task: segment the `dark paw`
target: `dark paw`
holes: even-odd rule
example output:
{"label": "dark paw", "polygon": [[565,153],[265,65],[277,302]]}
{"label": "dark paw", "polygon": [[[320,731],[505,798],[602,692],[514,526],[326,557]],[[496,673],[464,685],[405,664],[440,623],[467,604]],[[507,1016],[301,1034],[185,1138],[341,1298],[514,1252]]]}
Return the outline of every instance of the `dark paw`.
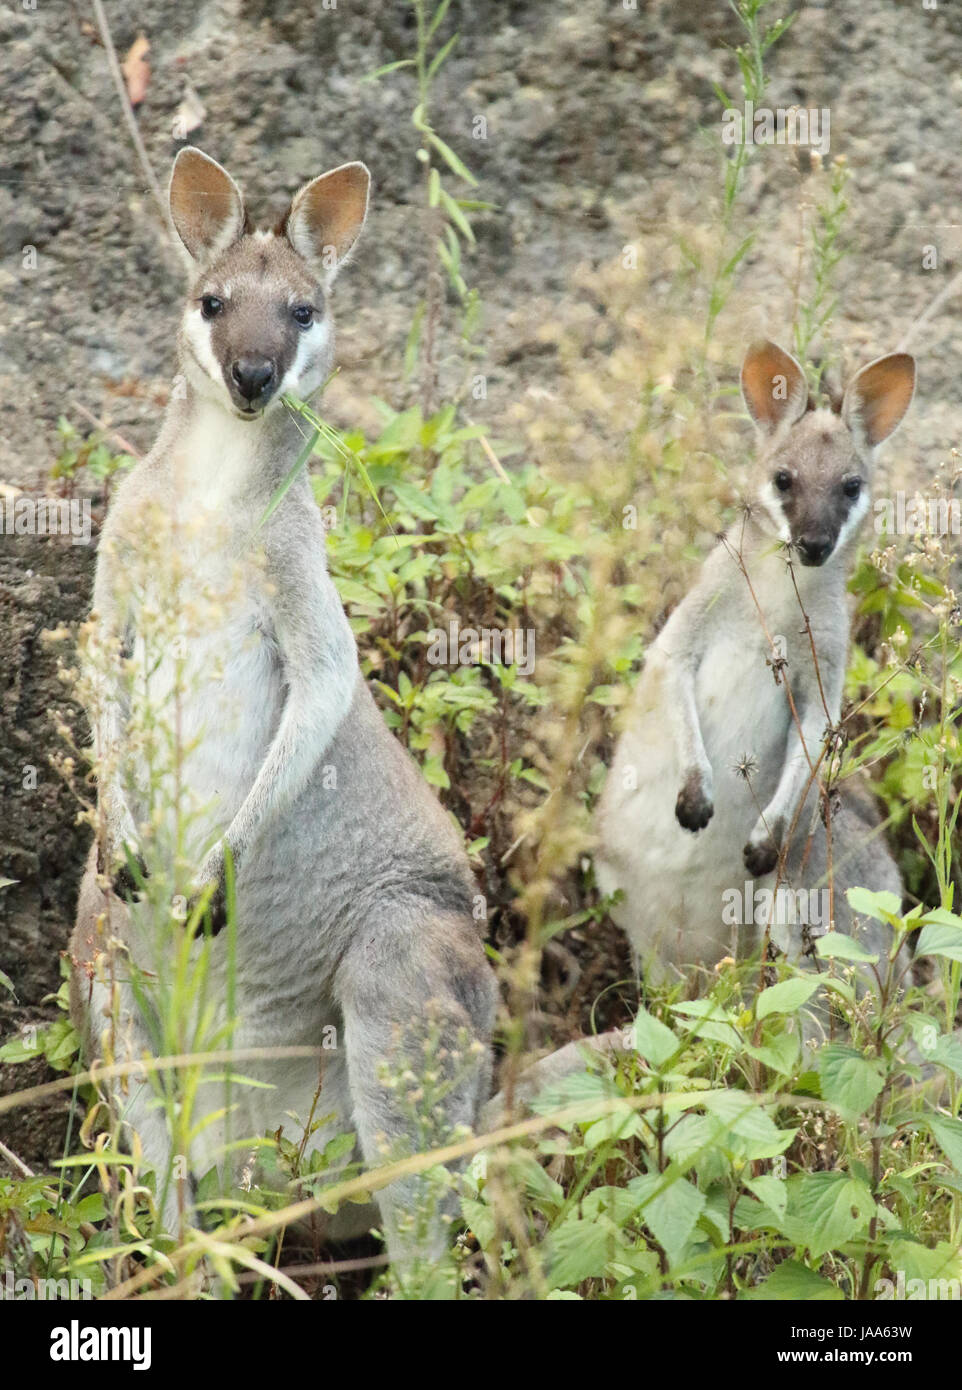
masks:
{"label": "dark paw", "polygon": [[760,844],[748,843],[745,847],[743,853],[745,866],[754,877],[761,877],[773,871],[778,863],[778,850],[772,840]]}
{"label": "dark paw", "polygon": [[698,773],[692,773],[687,779],[677,797],[675,809],[676,818],[681,826],[689,831],[696,832],[706,827],[713,816],[713,803],[706,794],[702,780]]}
{"label": "dark paw", "polygon": [[[226,899],[222,887],[218,885],[205,909],[201,919],[201,927],[205,934],[216,936],[227,924]],[[191,899],[188,905],[188,920],[192,915],[199,899]]]}
{"label": "dark paw", "polygon": [[135,855],[132,862],[125,862],[111,877],[111,889],[115,895],[125,901],[132,901],[136,894],[143,891],[143,887],[148,877],[147,867],[140,856]]}

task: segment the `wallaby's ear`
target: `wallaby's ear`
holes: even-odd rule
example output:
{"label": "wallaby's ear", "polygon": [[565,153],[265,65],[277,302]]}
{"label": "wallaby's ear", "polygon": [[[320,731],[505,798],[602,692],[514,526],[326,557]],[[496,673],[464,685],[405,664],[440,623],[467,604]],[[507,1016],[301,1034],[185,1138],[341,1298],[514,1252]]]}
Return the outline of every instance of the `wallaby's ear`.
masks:
{"label": "wallaby's ear", "polygon": [[808,387],[804,371],[795,359],[776,344],[767,340],[758,340],[749,347],[742,366],[741,375],[742,393],[750,414],[756,425],[767,433],[771,433],[784,423],[794,423],[805,411],[808,401]]}
{"label": "wallaby's ear", "polygon": [[848,385],[843,398],[842,417],[853,434],[861,438],[872,449],[894,432],[908,410],[915,389],[916,369],[914,358],[907,353],[896,353],[879,358],[860,370]]}
{"label": "wallaby's ear", "polygon": [[356,242],[366,219],[371,175],[364,163],[352,162],[325,173],[307,184],[295,195],[283,223],[285,234],[293,247],[327,285],[331,283]]}
{"label": "wallaby's ear", "polygon": [[169,202],[172,221],[188,252],[196,261],[209,261],[222,252],[242,235],[246,220],[242,197],[232,178],[218,163],[193,146],[181,149],[175,160],[169,185]]}

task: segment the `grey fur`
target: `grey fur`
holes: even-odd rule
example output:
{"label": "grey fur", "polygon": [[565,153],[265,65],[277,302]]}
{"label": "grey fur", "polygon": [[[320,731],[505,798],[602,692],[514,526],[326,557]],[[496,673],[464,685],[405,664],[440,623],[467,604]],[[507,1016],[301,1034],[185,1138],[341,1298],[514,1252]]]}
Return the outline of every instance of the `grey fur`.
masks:
{"label": "grey fur", "polygon": [[[224,594],[222,609],[186,647],[196,680],[179,715],[186,729],[200,731],[197,748],[184,756],[186,789],[207,808],[191,843],[199,885],[223,881],[225,847],[229,847],[237,872],[236,994],[238,1048],[319,1044],[331,1027],[339,1045],[325,1059],[318,1117],[333,1115],[309,1141],[308,1153],[341,1129],[357,1129],[360,1154],[371,1163],[421,1147],[423,1122],[442,1140],[457,1125],[473,1126],[488,1092],[496,990],[471,912],[473,884],[459,835],[409,757],[385,726],[358,667],[355,642],[326,567],[324,528],[303,471],[263,526],[265,511],[304,445],[302,427],[277,399],[241,419],[225,372],[238,350],[271,353],[288,388],[308,396],[329,372],[333,346],[326,287],[282,235],[249,234],[220,167],[192,152],[188,187],[171,186],[190,251],[203,265],[199,287],[228,296],[230,310],[206,338],[192,290],[180,337],[183,389],[173,394],[156,445],[117,491],[101,540],[93,602],[98,630],[110,650],[141,653],[142,611],[124,583],[140,563],[148,527],[161,527],[164,545],[187,566],[186,610],[211,586]],[[150,1020],[140,1015],[124,960],[164,976],[177,942],[156,946],[145,902],[128,907],[111,893],[92,849],[82,885],[73,939],[73,1010],[97,1056],[106,1029],[136,1057],[152,1049]],[[137,752],[126,745],[130,708],[123,682],[101,675],[93,716],[98,753],[123,768],[98,788],[109,862],[138,849],[150,807]],[[233,1086],[233,1138],[285,1127],[298,1139],[285,1111],[307,1118],[319,1073],[314,1059],[243,1064],[238,1070],[271,1082],[273,1091]],[[408,1178],[377,1197],[393,1260],[440,1252],[446,1239],[438,1212],[426,1232],[408,1228],[425,1190],[422,1181]],[[149,1085],[117,1100],[162,1182],[170,1167],[170,1139]],[[404,1100],[416,1082],[386,1085],[380,1069],[420,1076],[427,1063],[456,1079],[434,1115],[421,1115]],[[208,997],[215,1001],[215,1025],[227,1018],[228,933],[210,942]],[[306,298],[325,316],[309,354],[285,311]],[[195,1175],[217,1161],[227,1130],[219,1120],[201,1134],[191,1154]],[[333,223],[348,250],[358,231],[340,200]],[[331,1235],[357,1230],[356,1206],[332,1219]],[[225,1102],[222,1087],[203,1087],[202,1111],[213,1112]],[[214,191],[206,215],[189,221],[188,211],[207,186]],[[423,1053],[425,1030],[434,1020],[441,1060]],[[177,1222],[178,1193],[169,1186],[164,1207],[168,1226]],[[352,172],[354,207],[363,222],[367,196]],[[119,1027],[110,1024],[112,979],[119,985]],[[323,198],[313,197],[309,211],[325,236]],[[462,1034],[470,1052],[457,1057]]]}
{"label": "grey fur", "polygon": [[[847,579],[859,522],[867,509],[876,445],[896,427],[911,399],[915,364],[901,354],[869,365],[850,384],[840,413],[811,407],[802,368],[775,344],[752,347],[742,373],[746,400],[762,434],[759,487],[751,505],[705,562],[698,580],[650,648],[599,808],[598,882],[604,891],[625,893],[612,914],[628,934],[641,969],[654,977],[714,964],[728,954],[750,954],[760,942],[763,927],[751,921],[734,930],[723,919],[724,896],[750,880],[760,889],[774,887],[778,853],[784,855],[784,886],[811,890],[826,884],[827,845],[816,787],[803,795],[828,729],[839,722],[849,635]],[[901,893],[899,873],[871,819],[846,795],[832,821],[835,926],[845,933],[855,928],[844,891],[851,884]],[[811,945],[806,933],[788,925],[773,934],[776,944],[796,958]],[[872,922],[862,932],[874,948],[887,948],[888,934]],[[785,667],[777,673],[770,637],[783,639]],[[821,564],[804,564],[806,541],[817,551],[830,547]],[[784,469],[791,479],[784,504],[774,482]],[[786,675],[802,726],[800,734],[787,701]],[[858,499],[845,494],[853,476],[864,483]],[[810,620],[818,662],[817,672],[802,610]],[[787,563],[791,554],[798,596]]]}

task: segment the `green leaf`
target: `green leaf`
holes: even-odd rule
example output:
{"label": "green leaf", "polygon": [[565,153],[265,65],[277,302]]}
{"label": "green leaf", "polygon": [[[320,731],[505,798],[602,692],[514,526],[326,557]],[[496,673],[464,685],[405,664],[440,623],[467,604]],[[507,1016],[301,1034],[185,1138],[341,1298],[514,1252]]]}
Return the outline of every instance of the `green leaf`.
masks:
{"label": "green leaf", "polygon": [[428,133],[428,139],[437,150],[453,172],[472,187],[478,187],[478,181],[453,150],[432,131]]}
{"label": "green leaf", "polygon": [[14,1037],[0,1047],[0,1062],[7,1063],[18,1063],[35,1059],[43,1054],[43,1033],[38,1031],[38,1035],[32,1044],[28,1044],[23,1037]]}
{"label": "green leaf", "polygon": [[783,1231],[792,1242],[808,1248],[814,1258],[841,1246],[865,1226],[875,1210],[875,1203],[865,1183],[843,1172],[828,1171],[801,1175],[789,1180],[789,1207],[783,1222]]}
{"label": "green leaf", "polygon": [[926,1119],[931,1132],[954,1169],[962,1174],[962,1122],[957,1119],[939,1114],[930,1114]]}
{"label": "green leaf", "polygon": [[873,892],[861,887],[854,887],[847,890],[846,895],[849,905],[855,913],[885,922],[892,917],[901,918],[901,900],[896,894],[887,891]]}
{"label": "green leaf", "polygon": [[923,927],[917,939],[916,955],[940,956],[955,961],[962,961],[962,931],[954,926],[933,924]]}
{"label": "green leaf", "polygon": [[476,241],[472,228],[455,200],[442,187],[439,194],[442,207],[467,242],[473,245]]}
{"label": "green leaf", "polygon": [[821,1082],[822,1098],[848,1119],[854,1119],[865,1112],[880,1094],[884,1084],[884,1079],[875,1064],[856,1050],[843,1044],[827,1044],[817,1054],[816,1062]]}
{"label": "green leaf", "polygon": [[593,1220],[585,1220],[575,1217],[563,1222],[548,1234],[545,1245],[549,1278],[558,1285],[575,1285],[589,1278],[599,1278],[604,1274],[606,1265],[619,1249],[620,1244],[607,1226]]}
{"label": "green leaf", "polygon": [[586,1070],[575,1072],[545,1087],[528,1104],[535,1114],[543,1114],[577,1105],[584,1107],[577,1123],[588,1123],[599,1118],[615,1098],[622,1098],[610,1079],[596,1072]]}
{"label": "green leaf", "polygon": [[423,423],[420,408],[415,406],[395,415],[387,425],[372,447],[373,451],[378,454],[393,452],[408,452],[418,444]]}
{"label": "green leaf", "polygon": [[681,1043],[672,1030],[642,1007],[633,1023],[635,1044],[640,1054],[656,1070],[679,1050]]}
{"label": "green leaf", "polygon": [[641,1198],[640,1215],[662,1247],[673,1265],[678,1262],[705,1207],[706,1197],[688,1180],[680,1177],[671,1182],[663,1174],[655,1173],[635,1178],[628,1183],[628,1188]]}
{"label": "green leaf", "polygon": [[801,1041],[798,1032],[785,1032],[775,1036],[759,1046],[747,1046],[745,1050],[749,1056],[782,1075],[791,1075],[798,1063]]}
{"label": "green leaf", "polygon": [[12,993],[14,992],[14,986],[12,981],[6,973],[0,970],[0,986],[5,988]]}
{"label": "green leaf", "polygon": [[426,38],[430,39],[443,21],[450,4],[450,0],[441,0],[428,26]]}
{"label": "green leaf", "polygon": [[762,1175],[745,1183],[748,1189],[780,1220],[784,1215],[787,1206],[788,1192],[785,1181],[772,1175]]}
{"label": "green leaf", "polygon": [[449,55],[453,47],[458,40],[459,34],[455,33],[442,47],[435,55],[430,64],[427,71],[427,80],[430,81],[434,77]]}
{"label": "green leaf", "polygon": [[400,69],[414,65],[414,59],[403,59],[388,63],[365,75],[360,78],[360,82],[372,82],[387,74]]}
{"label": "green leaf", "polygon": [[799,977],[780,982],[763,990],[758,997],[756,1004],[756,1019],[761,1020],[772,1014],[787,1014],[796,1012],[808,1000],[818,987],[820,981],[816,978]]}
{"label": "green leaf", "polygon": [[858,942],[848,935],[832,931],[816,939],[816,951],[819,956],[828,959],[837,959],[874,964],[878,963],[879,956],[870,952]]}
{"label": "green leaf", "polygon": [[921,918],[921,925],[936,924],[950,926],[962,931],[962,919],[956,914],[944,908],[939,907],[925,912]]}
{"label": "green leaf", "polygon": [[741,1296],[748,1301],[835,1301],[844,1300],[843,1290],[797,1261],[787,1260],[779,1264],[770,1276],[761,1284]]}
{"label": "green leaf", "polygon": [[582,1213],[585,1219],[597,1220],[601,1217],[607,1217],[612,1220],[620,1227],[625,1226],[637,1211],[640,1204],[638,1194],[624,1187],[607,1185],[593,1189],[584,1196],[581,1205]]}

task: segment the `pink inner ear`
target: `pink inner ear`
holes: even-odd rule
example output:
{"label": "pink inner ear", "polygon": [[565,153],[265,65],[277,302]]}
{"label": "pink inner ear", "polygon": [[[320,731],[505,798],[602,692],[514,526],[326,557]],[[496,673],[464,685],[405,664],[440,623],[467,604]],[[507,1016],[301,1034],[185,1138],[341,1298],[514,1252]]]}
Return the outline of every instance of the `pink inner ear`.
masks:
{"label": "pink inner ear", "polygon": [[760,423],[771,426],[781,420],[803,390],[807,397],[807,387],[794,360],[774,343],[766,343],[749,351],[744,363],[741,376],[743,391],[753,418]]}
{"label": "pink inner ear", "polygon": [[307,187],[295,202],[288,220],[288,233],[295,248],[308,257],[321,257],[332,246],[337,262],[347,255],[358,236],[366,215],[368,184],[367,173],[357,166],[347,166],[322,176]]}
{"label": "pink inner ear", "polygon": [[870,445],[875,445],[889,436],[900,422],[909,406],[914,388],[914,363],[907,355],[899,354],[872,365],[861,373],[855,382],[855,405]]}
{"label": "pink inner ear", "polygon": [[243,223],[243,210],[236,190],[223,170],[204,156],[184,153],[180,158],[170,190],[171,213],[175,224],[190,253],[195,255],[208,248],[228,231],[239,234]]}

